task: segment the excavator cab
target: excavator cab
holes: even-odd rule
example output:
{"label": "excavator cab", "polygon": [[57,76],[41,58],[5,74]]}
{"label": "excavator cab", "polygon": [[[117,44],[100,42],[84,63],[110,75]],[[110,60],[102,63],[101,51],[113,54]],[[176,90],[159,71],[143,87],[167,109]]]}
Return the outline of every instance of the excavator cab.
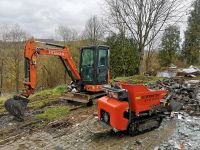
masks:
{"label": "excavator cab", "polygon": [[109,51],[109,47],[108,46],[104,46],[100,45],[102,46],[90,46],[81,48],[80,53],[81,54],[80,61],[80,69],[79,67],[81,79],[83,85],[98,85],[107,84],[109,79],[108,78],[109,75],[108,74]]}

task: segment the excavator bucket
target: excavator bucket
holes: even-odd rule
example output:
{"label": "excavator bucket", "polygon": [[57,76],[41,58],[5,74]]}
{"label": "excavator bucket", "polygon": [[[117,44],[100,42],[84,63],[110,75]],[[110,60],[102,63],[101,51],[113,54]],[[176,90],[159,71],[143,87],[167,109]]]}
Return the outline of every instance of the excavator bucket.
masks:
{"label": "excavator bucket", "polygon": [[6,110],[17,119],[23,121],[24,114],[28,104],[29,100],[26,98],[24,98],[20,96],[14,96],[14,97],[7,100],[4,105]]}

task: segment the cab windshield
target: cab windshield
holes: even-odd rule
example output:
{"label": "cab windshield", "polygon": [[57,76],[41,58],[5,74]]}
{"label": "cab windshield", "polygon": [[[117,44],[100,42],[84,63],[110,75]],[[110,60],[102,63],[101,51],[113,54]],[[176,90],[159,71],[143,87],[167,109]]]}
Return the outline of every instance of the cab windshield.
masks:
{"label": "cab windshield", "polygon": [[94,63],[94,53],[93,55],[94,51],[91,49],[84,49],[82,55],[82,66],[92,66]]}

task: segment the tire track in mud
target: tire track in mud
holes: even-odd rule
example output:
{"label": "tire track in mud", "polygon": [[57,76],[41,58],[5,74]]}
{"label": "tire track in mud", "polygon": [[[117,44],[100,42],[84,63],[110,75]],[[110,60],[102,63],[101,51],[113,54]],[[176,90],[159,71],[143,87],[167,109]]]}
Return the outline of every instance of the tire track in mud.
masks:
{"label": "tire track in mud", "polygon": [[91,121],[91,116],[80,123],[74,124],[72,128],[68,129],[61,129],[58,133],[66,133],[60,136],[58,134],[42,131],[37,132],[30,135],[25,136],[18,140],[9,143],[0,147],[0,149],[6,150],[21,149],[19,150],[28,149],[70,149],[74,150],[81,149],[103,149],[101,150],[108,149],[114,150],[121,149],[152,149],[161,143],[168,139],[168,138],[173,132],[176,127],[176,120],[166,120],[162,123],[161,127],[157,129],[137,136],[131,137],[123,132],[113,133],[115,132],[110,132],[99,134],[94,134],[89,131],[87,126],[89,121]]}

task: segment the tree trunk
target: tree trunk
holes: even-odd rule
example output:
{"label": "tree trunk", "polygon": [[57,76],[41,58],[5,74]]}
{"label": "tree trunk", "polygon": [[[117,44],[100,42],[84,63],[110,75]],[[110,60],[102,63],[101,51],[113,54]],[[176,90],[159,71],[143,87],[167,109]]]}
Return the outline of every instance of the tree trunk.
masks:
{"label": "tree trunk", "polygon": [[1,74],[0,87],[0,96],[2,96],[3,86],[3,70],[4,64],[4,60],[2,58],[1,63],[1,68],[0,72],[1,70],[0,76]]}
{"label": "tree trunk", "polygon": [[140,44],[139,49],[139,57],[138,68],[138,72],[141,76],[143,72],[143,70],[142,70],[144,55],[144,46],[141,46]]}
{"label": "tree trunk", "polygon": [[17,58],[16,63],[16,91],[18,94],[19,90],[19,58]]}
{"label": "tree trunk", "polygon": [[126,66],[124,58],[125,56],[125,52],[124,54],[125,48],[125,29],[123,29],[122,32],[122,55],[123,65],[122,63],[123,67],[123,75],[125,78],[126,74],[126,67],[125,64]]}
{"label": "tree trunk", "polygon": [[150,55],[152,55],[150,51],[150,49],[147,53],[147,54],[145,62],[145,70],[146,72],[150,71],[149,68],[150,66],[151,68],[150,64],[151,66],[151,60],[152,56]]}
{"label": "tree trunk", "polygon": [[146,58],[145,63],[145,71],[148,72],[149,70],[149,60],[150,59]]}
{"label": "tree trunk", "polygon": [[143,59],[144,53],[145,52],[141,53],[139,67],[139,74],[142,75],[143,73],[143,67],[142,69],[143,63]]}

